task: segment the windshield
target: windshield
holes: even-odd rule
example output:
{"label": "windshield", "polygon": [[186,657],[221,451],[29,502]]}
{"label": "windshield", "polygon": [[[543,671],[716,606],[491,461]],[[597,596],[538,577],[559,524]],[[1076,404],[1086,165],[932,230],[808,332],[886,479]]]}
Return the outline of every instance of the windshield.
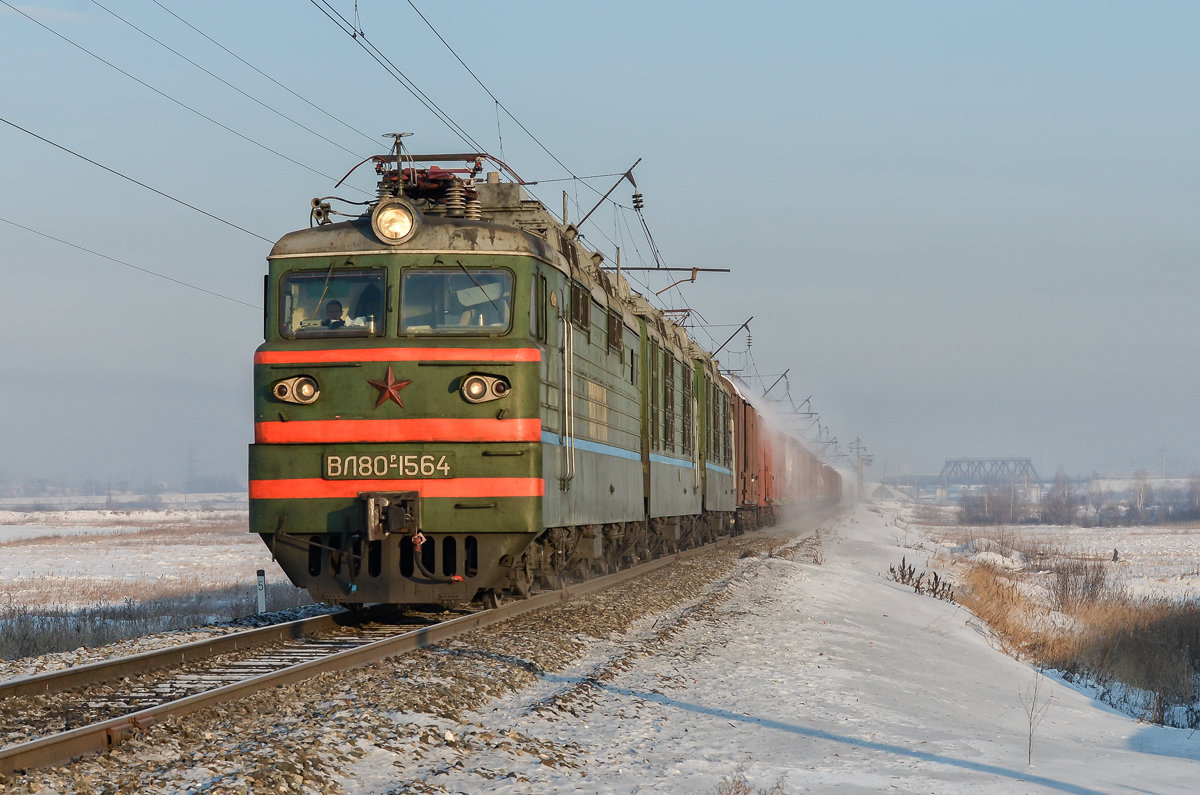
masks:
{"label": "windshield", "polygon": [[460,269],[410,270],[403,275],[400,326],[400,334],[483,333],[494,334],[507,332],[511,323],[512,275],[507,269]]}
{"label": "windshield", "polygon": [[333,335],[362,336],[375,336],[384,334],[384,307],[385,269],[357,270],[335,270],[331,269],[318,271],[297,271],[286,274],[281,284],[280,317],[281,332],[284,337]]}

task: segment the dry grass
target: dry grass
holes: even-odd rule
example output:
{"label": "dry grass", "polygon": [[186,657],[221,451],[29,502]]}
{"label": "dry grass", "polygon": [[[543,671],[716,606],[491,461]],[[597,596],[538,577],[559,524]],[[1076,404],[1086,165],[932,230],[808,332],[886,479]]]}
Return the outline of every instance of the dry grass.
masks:
{"label": "dry grass", "polygon": [[786,795],[783,778],[778,779],[770,788],[755,788],[747,779],[745,774],[746,768],[746,762],[741,762],[732,774],[723,778],[715,791],[715,795]]}
{"label": "dry grass", "polygon": [[1006,650],[1032,660],[1039,666],[1060,670],[1071,677],[1097,684],[1106,700],[1138,712],[1145,720],[1190,728],[1200,727],[1195,683],[1200,681],[1200,605],[1162,598],[1134,597],[1109,579],[1110,565],[1096,555],[1067,555],[1052,544],[1020,537],[1017,533],[1003,532],[961,541],[961,549],[997,552],[1004,548],[1013,559],[1019,554],[1026,564],[1022,569],[1001,569],[989,564],[968,563],[960,581],[958,600],[986,623]]}
{"label": "dry grass", "polygon": [[77,543],[81,539],[88,538],[92,539],[101,538],[115,547],[122,544],[132,545],[193,543],[195,539],[207,536],[227,536],[232,533],[248,531],[248,524],[244,521],[221,521],[201,524],[132,522],[97,525],[64,527],[61,532],[41,534],[33,537],[12,539],[0,541],[0,548],[23,546],[52,546]]}
{"label": "dry grass", "polygon": [[[247,530],[245,521],[224,519],[212,522],[157,524],[139,527],[122,524],[118,529],[66,528],[60,533],[5,541],[0,549],[35,549],[37,559],[49,562],[30,571],[7,576],[0,583],[0,659],[11,659],[103,645],[152,633],[231,621],[257,612],[257,581],[235,581],[227,566],[208,565],[196,549],[223,549]],[[139,552],[151,551],[150,571],[162,571],[156,578],[142,570],[125,571],[120,565],[109,576],[76,573],[55,564],[84,544],[120,561],[135,561]],[[312,603],[307,593],[284,581],[267,583],[267,609],[282,610]],[[159,568],[157,561],[193,561]]]}
{"label": "dry grass", "polygon": [[[8,660],[72,650],[81,647],[96,647],[154,633],[227,622],[252,615],[257,611],[257,592],[243,587],[226,587],[137,600],[128,597],[114,604],[104,600],[83,608],[37,607],[13,603],[0,605],[0,659]],[[267,585],[267,603],[271,610],[281,610],[312,603],[307,594],[283,582]]]}

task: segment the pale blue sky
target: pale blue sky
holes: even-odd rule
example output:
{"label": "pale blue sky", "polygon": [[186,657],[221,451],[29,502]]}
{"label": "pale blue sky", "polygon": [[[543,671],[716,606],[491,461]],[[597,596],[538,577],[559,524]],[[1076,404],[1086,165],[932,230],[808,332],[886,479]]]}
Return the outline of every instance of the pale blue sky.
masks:
{"label": "pale blue sky", "polygon": [[[577,176],[624,171],[635,159],[647,219],[668,265],[734,268],[663,295],[668,306],[692,305],[712,324],[738,324],[753,314],[751,363],[742,334],[722,353],[722,363],[772,376],[790,368],[791,395],[811,401],[843,445],[858,436],[877,458],[874,472],[937,472],[947,456],[1029,456],[1042,473],[1153,468],[1159,448],[1186,473],[1200,467],[1200,433],[1193,415],[1200,375],[1193,362],[1200,334],[1192,309],[1200,290],[1200,87],[1200,4],[1123,2],[617,3],[604,4],[417,2],[417,6],[510,111]],[[132,80],[0,5],[0,117],[270,239],[307,224],[308,199],[333,193],[356,199],[373,186],[368,169],[336,192],[331,185],[391,131],[408,130],[415,150],[470,149],[310,3],[159,0],[161,4],[344,124],[269,83],[147,0],[103,5],[336,146],[225,87],[85,0],[16,5],[46,25],[152,86],[301,165],[249,143]],[[0,222],[8,326],[0,391],[4,475],[179,479],[190,449],[200,472],[242,474],[250,435],[250,360],[262,332],[257,311],[126,268]],[[259,304],[268,244],[134,186],[0,123],[0,217],[247,303]],[[405,2],[358,0],[359,19],[367,37],[475,140],[530,180],[568,176],[495,105]],[[583,230],[606,252],[617,239],[630,263],[648,250],[606,207]],[[587,210],[596,194],[574,182],[543,183],[536,192],[554,209],[564,191]],[[333,8],[353,19],[354,2],[331,0]],[[720,342],[733,330],[722,325],[709,331]]]}

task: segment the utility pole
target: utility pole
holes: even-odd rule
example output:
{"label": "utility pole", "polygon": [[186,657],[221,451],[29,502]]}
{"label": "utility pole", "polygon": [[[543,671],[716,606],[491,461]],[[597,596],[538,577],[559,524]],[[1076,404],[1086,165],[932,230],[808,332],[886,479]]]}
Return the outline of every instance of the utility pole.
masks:
{"label": "utility pole", "polygon": [[858,493],[858,502],[862,502],[863,498],[863,465],[861,445],[861,441],[860,437],[856,437],[856,442],[855,442],[857,465]]}
{"label": "utility pole", "polygon": [[861,437],[856,437],[854,445],[856,456],[856,465],[858,485],[858,494],[857,501],[863,502],[864,477],[864,468],[874,462],[872,457],[861,442]]}

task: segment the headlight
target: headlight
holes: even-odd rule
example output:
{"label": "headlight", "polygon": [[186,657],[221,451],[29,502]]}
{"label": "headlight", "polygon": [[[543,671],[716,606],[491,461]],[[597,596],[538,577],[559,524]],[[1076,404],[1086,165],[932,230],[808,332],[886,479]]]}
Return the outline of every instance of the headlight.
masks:
{"label": "headlight", "polygon": [[507,380],[500,377],[481,374],[472,374],[464,378],[459,389],[465,400],[471,403],[480,403],[503,398],[511,391],[511,387]]}
{"label": "headlight", "polygon": [[272,388],[272,392],[277,399],[286,402],[306,405],[315,402],[320,394],[319,386],[313,377],[307,376],[299,376],[276,382]]}
{"label": "headlight", "polygon": [[372,214],[372,228],[378,239],[389,244],[399,244],[405,242],[416,233],[418,214],[416,210],[407,200],[398,198],[382,199],[376,206]]}

